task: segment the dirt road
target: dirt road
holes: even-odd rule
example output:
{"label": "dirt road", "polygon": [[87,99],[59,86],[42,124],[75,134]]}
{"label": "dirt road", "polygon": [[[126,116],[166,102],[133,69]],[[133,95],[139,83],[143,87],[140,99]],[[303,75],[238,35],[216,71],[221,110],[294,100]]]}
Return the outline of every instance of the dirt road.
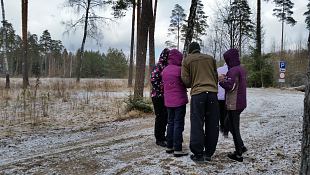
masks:
{"label": "dirt road", "polygon": [[[197,164],[191,161],[189,156],[178,158],[166,154],[164,149],[154,144],[153,129],[154,118],[151,116],[119,122],[99,124],[87,130],[82,131],[70,130],[55,130],[9,138],[0,140],[0,174],[297,174],[299,169],[301,136],[304,93],[289,91],[284,91],[273,89],[248,89],[248,107],[241,116],[241,134],[249,150],[246,155],[243,163],[233,162],[226,157],[227,153],[234,150],[231,134],[227,140],[220,136],[216,152],[211,162],[203,164]],[[189,132],[190,128],[188,108],[187,112],[184,136],[184,147],[188,149]]]}

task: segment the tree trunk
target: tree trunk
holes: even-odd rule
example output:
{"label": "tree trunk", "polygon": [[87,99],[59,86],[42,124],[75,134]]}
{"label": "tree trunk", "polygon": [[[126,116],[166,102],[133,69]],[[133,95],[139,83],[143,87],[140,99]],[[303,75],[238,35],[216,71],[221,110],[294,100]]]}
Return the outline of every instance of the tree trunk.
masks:
{"label": "tree trunk", "polygon": [[63,78],[67,77],[66,76],[66,68],[65,67],[67,58],[66,54],[65,57],[63,54],[63,63],[62,67],[63,73]]}
{"label": "tree trunk", "polygon": [[309,175],[310,173],[310,96],[309,98],[310,92],[310,33],[309,31],[308,40],[308,52],[309,64],[307,76],[307,84],[305,93],[304,106],[303,126],[302,146],[301,155],[301,162],[300,175]]}
{"label": "tree trunk", "polygon": [[8,89],[10,88],[10,81],[9,77],[10,77],[9,73],[9,69],[7,55],[7,33],[6,24],[5,13],[4,2],[5,1],[1,0],[2,14],[3,31],[4,31],[2,35],[3,39],[4,56],[4,66],[6,77],[6,83],[5,88]]}
{"label": "tree trunk", "polygon": [[85,15],[84,30],[83,38],[80,50],[79,61],[78,59],[77,74],[77,78],[76,82],[79,83],[80,81],[81,72],[82,66],[82,61],[84,54],[84,48],[87,35],[88,22],[89,12],[91,0],[87,0],[87,6]]}
{"label": "tree trunk", "polygon": [[131,35],[131,39],[130,56],[129,68],[128,83],[128,87],[132,87],[133,75],[133,56],[134,48],[134,44],[135,38],[134,40],[135,34],[135,15],[136,7],[136,3],[137,2],[133,1],[133,5],[132,18],[132,24]]}
{"label": "tree trunk", "polygon": [[[178,51],[179,49],[180,45],[179,47],[180,43],[180,29],[179,25],[181,24],[178,24],[178,28],[177,37],[177,47]],[[179,22],[178,21],[178,23],[179,23]]]}
{"label": "tree trunk", "polygon": [[256,34],[256,58],[258,62],[260,59],[260,74],[261,86],[264,87],[263,77],[262,72],[263,71],[262,68],[262,64],[263,60],[261,51],[261,44],[262,46],[261,39],[261,0],[257,0],[257,17]]}
{"label": "tree trunk", "polygon": [[239,44],[238,42],[239,48],[239,53],[240,59],[242,56],[242,33],[243,33],[242,29],[243,25],[242,27],[243,21],[244,20],[240,19],[239,30],[239,42],[238,40]]}
{"label": "tree trunk", "polygon": [[[150,23],[149,32],[149,67],[148,76],[148,80],[150,80],[149,78],[153,68],[155,64],[155,41],[154,37],[155,33],[155,24],[156,18],[157,4],[157,0],[155,0],[154,8],[154,12],[153,13],[153,8],[151,12],[152,19]],[[148,82],[151,87],[150,81],[149,81]],[[152,3],[152,1],[150,2]],[[150,5],[152,6],[152,4]]]}
{"label": "tree trunk", "polygon": [[28,15],[28,0],[22,0],[22,30],[23,48],[23,83],[23,88],[25,89],[29,86],[28,71],[28,44],[27,31],[28,23],[27,25]]}
{"label": "tree trunk", "polygon": [[188,49],[188,45],[191,43],[193,36],[194,23],[196,12],[198,1],[199,0],[192,0],[191,2],[190,13],[188,19],[188,23],[186,35],[185,40],[183,52],[185,58],[186,57]]}
{"label": "tree trunk", "polygon": [[257,18],[256,33],[256,46],[257,54],[260,59],[261,55],[261,0],[257,0]]}
{"label": "tree trunk", "polygon": [[151,5],[150,0],[142,0],[142,5],[141,14],[140,18],[139,16],[137,17],[141,19],[140,20],[138,28],[138,29],[137,50],[136,76],[135,80],[134,97],[135,100],[142,99],[143,97],[144,86],[145,74],[146,57],[147,45],[148,32],[150,21],[150,17],[149,12],[153,9],[148,7]]}
{"label": "tree trunk", "polygon": [[70,66],[69,77],[72,78],[72,69],[73,57],[74,56],[70,55]]}
{"label": "tree trunk", "polygon": [[282,21],[282,25],[281,36],[281,55],[280,53],[281,57],[280,59],[283,59],[283,55],[284,47],[283,45],[284,41],[283,43],[284,39],[284,21]]}

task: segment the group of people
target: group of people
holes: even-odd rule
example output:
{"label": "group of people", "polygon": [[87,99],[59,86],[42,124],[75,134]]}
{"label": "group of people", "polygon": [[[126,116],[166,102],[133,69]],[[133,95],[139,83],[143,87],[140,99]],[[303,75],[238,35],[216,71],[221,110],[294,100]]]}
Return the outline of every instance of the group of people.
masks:
{"label": "group of people", "polygon": [[240,114],[246,107],[246,75],[245,71],[240,64],[239,54],[237,49],[230,49],[223,54],[226,65],[217,69],[216,62],[213,57],[202,53],[198,42],[192,42],[188,48],[188,55],[183,60],[183,54],[176,49],[169,50],[167,48],[163,50],[158,61],[151,74],[151,80],[152,88],[151,95],[156,117],[154,130],[156,142],[159,146],[166,147],[166,152],[177,157],[188,155],[188,152],[182,148],[186,109],[186,104],[189,102],[187,94],[187,88],[191,88],[190,109],[190,140],[189,147],[192,154],[190,157],[194,162],[201,162],[210,161],[216,149],[220,130],[226,138],[229,131],[232,134],[235,146],[235,152],[227,154],[229,158],[240,162],[244,161],[243,160],[242,154],[247,151],[240,134]]}

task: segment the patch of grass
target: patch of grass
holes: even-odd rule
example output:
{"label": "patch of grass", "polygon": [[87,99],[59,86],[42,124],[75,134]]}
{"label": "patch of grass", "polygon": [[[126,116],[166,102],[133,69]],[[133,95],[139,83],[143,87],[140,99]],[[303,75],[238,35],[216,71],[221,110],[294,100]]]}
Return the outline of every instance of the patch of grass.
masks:
{"label": "patch of grass", "polygon": [[140,99],[138,100],[134,99],[132,95],[129,95],[129,96],[125,102],[127,104],[126,109],[127,112],[131,111],[136,110],[146,113],[152,113],[153,111],[152,104],[150,100],[144,99]]}

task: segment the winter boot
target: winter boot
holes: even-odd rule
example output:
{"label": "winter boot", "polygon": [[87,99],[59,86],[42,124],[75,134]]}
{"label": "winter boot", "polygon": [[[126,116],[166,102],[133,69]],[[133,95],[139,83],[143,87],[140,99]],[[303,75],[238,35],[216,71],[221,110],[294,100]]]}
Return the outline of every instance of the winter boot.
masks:
{"label": "winter boot", "polygon": [[243,158],[242,155],[238,155],[235,151],[234,153],[229,153],[228,156],[230,159],[240,162],[243,162]]}
{"label": "winter boot", "polygon": [[197,163],[204,163],[204,156],[202,155],[195,154],[190,156],[191,160],[192,160]]}
{"label": "winter boot", "polygon": [[174,151],[174,155],[175,157],[179,157],[188,155],[188,152],[182,150],[180,151]]}
{"label": "winter boot", "polygon": [[246,147],[244,145],[241,149],[242,153],[244,153],[248,151]]}
{"label": "winter boot", "polygon": [[156,143],[158,146],[165,147],[167,146],[167,142],[165,141],[156,141]]}
{"label": "winter boot", "polygon": [[172,148],[167,148],[166,151],[166,153],[170,154],[174,153],[174,149]]}

